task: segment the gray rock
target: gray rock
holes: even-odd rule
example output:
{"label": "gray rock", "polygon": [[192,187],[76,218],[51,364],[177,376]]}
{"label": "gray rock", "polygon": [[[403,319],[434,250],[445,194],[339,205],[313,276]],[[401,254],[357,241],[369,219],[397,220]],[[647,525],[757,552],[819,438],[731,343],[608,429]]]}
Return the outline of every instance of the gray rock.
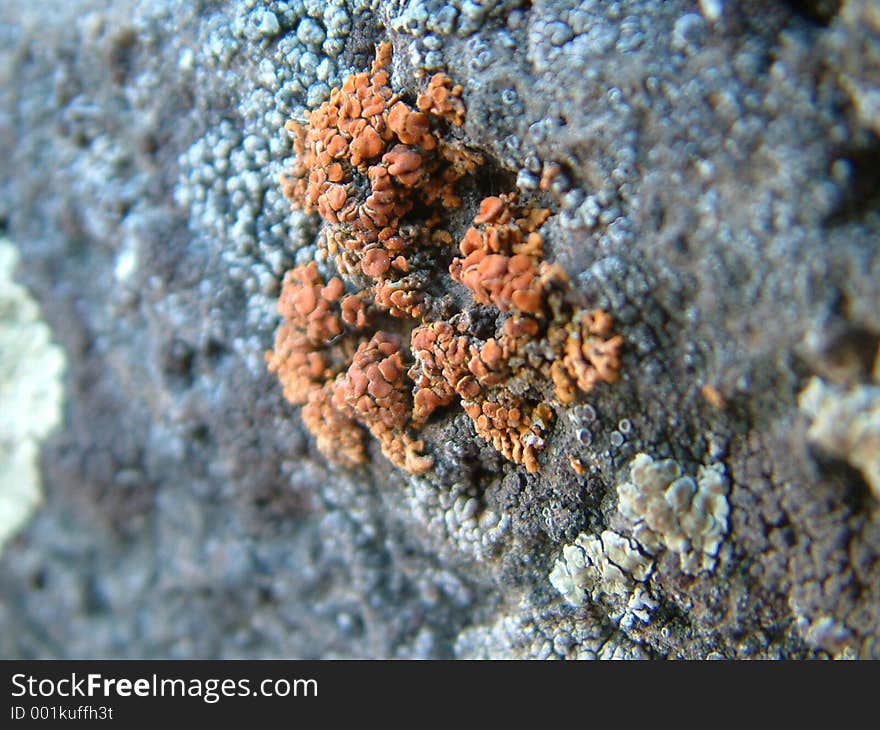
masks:
{"label": "gray rock", "polygon": [[[0,227],[22,254],[17,279],[36,299],[68,361],[64,423],[40,448],[44,505],[0,557],[0,655],[8,657],[745,657],[880,656],[880,530],[874,497],[858,469],[813,447],[797,397],[812,377],[839,373],[848,389],[869,383],[880,340],[880,218],[877,175],[880,24],[873,2],[510,2],[355,0],[210,4],[92,0],[43,6],[14,0],[0,4]],[[313,256],[317,221],[291,210],[277,183],[292,154],[282,125],[318,103],[351,72],[369,67],[376,41],[394,41],[393,79],[407,95],[417,91],[416,65],[447,64],[468,105],[462,137],[491,161],[469,188],[454,233],[461,234],[481,195],[515,189],[555,212],[544,229],[547,256],[563,265],[591,304],[609,310],[626,342],[620,383],[599,388],[554,425],[535,476],[503,460],[452,407],[423,430],[436,469],[417,479],[393,469],[374,448],[370,465],[350,474],[326,463],[263,364],[277,324],[274,302],[284,270]],[[617,492],[638,452],[680,463],[684,475],[721,463],[729,485],[726,532],[715,570],[684,579],[675,550],[658,551],[645,591],[609,613],[589,600],[571,607],[547,580],[556,559],[580,535],[619,534]],[[541,174],[554,164],[563,170],[548,192],[537,189]]]}

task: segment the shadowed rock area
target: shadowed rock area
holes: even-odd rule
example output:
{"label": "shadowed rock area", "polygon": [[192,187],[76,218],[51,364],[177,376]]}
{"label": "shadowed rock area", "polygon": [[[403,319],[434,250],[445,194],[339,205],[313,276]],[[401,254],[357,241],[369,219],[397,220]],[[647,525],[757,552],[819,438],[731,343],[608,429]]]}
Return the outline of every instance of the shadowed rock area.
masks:
{"label": "shadowed rock area", "polygon": [[[35,300],[66,360],[64,419],[38,447],[43,503],[0,553],[0,655],[5,657],[880,658],[880,6],[875,2],[630,1],[322,0],[212,2],[92,0],[46,6],[11,0],[0,4],[0,232],[20,253],[15,279]],[[275,306],[286,270],[320,258],[318,217],[292,210],[278,179],[294,162],[285,122],[319,106],[350,74],[367,70],[381,41],[392,42],[391,83],[411,104],[436,70],[460,84],[467,115],[456,136],[486,164],[457,187],[464,205],[450,214],[449,232],[460,241],[484,197],[512,192],[552,213],[541,228],[545,259],[560,264],[589,305],[610,313],[622,341],[620,378],[557,408],[534,474],[496,453],[458,405],[436,410],[419,434],[434,466],[417,477],[393,466],[370,441],[365,464],[348,469],[328,463],[264,362],[279,321]],[[486,316],[485,308],[464,304],[471,322]]]}

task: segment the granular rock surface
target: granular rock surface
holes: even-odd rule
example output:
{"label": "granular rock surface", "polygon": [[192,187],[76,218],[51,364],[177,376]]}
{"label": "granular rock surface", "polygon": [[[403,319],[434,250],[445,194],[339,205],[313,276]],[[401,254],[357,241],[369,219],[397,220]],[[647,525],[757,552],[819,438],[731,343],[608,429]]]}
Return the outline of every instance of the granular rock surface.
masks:
{"label": "granular rock surface", "polygon": [[[880,510],[876,484],[880,454],[880,7],[869,0],[835,2],[512,0],[318,0],[210,2],[98,0],[45,4],[8,0],[0,6],[0,234],[19,249],[15,279],[35,301],[65,359],[63,422],[39,443],[42,506],[0,553],[0,655],[7,657],[322,657],[727,658],[880,657]],[[368,70],[382,42],[391,42],[390,84],[411,107],[439,71],[460,87],[465,113],[455,138],[484,163],[455,189],[462,205],[448,210],[449,262],[486,197],[512,194],[550,213],[540,229],[544,259],[560,267],[586,306],[609,313],[621,342],[617,379],[555,405],[534,470],[499,454],[455,403],[437,407],[418,431],[426,469],[413,475],[387,461],[376,439],[365,441],[361,463],[329,462],[264,361],[279,324],[276,304],[286,271],[315,262],[325,282],[337,272],[319,244],[321,220],[285,200],[279,176],[295,164],[289,120],[301,124],[348,76]],[[468,301],[462,286],[447,301],[486,340],[495,310]]]}

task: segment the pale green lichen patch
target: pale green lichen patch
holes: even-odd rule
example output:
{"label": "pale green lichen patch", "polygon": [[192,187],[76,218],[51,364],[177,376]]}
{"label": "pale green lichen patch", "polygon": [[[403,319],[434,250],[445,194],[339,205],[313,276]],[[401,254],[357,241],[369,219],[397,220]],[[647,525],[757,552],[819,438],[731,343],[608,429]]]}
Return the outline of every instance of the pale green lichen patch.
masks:
{"label": "pale green lichen patch", "polygon": [[810,420],[807,436],[808,441],[830,455],[843,459],[861,471],[875,498],[880,500],[880,385],[861,384],[850,388],[830,384],[815,376],[799,395],[799,408]]}
{"label": "pale green lichen patch", "polygon": [[619,512],[633,524],[633,537],[652,556],[666,549],[678,554],[682,572],[693,575],[714,569],[719,548],[728,530],[729,505],[727,500],[728,484],[723,465],[701,466],[696,479],[683,474],[678,463],[670,459],[656,461],[646,454],[638,454],[631,464],[630,481],[618,485]]}
{"label": "pale green lichen patch", "polygon": [[625,628],[631,627],[637,619],[646,623],[657,605],[647,585],[654,566],[653,560],[641,552],[636,542],[610,530],[605,530],[600,535],[580,534],[574,543],[564,546],[561,557],[556,561],[549,577],[550,582],[568,603],[574,607],[581,606],[589,597],[592,602],[606,604],[611,617],[617,620]]}
{"label": "pale green lichen patch", "polygon": [[65,366],[64,354],[60,347],[52,343],[50,329],[42,320],[38,306],[25,288],[12,279],[18,259],[17,251],[9,241],[0,238],[0,552],[8,540],[24,524],[40,501],[40,478],[38,466],[39,444],[60,421],[63,401],[62,378]]}
{"label": "pale green lichen patch", "polygon": [[573,543],[564,546],[549,575],[549,582],[572,607],[578,607],[587,602],[604,607],[606,614],[626,631],[640,623],[648,624],[662,597],[651,584],[662,569],[660,559],[665,550],[677,555],[681,572],[692,575],[715,569],[721,544],[728,530],[729,505],[727,499],[729,485],[722,464],[713,464],[699,468],[696,479],[683,474],[681,466],[672,459],[656,460],[641,452],[630,462],[630,480],[618,485],[618,521],[624,533],[607,529],[598,534],[581,533]]}

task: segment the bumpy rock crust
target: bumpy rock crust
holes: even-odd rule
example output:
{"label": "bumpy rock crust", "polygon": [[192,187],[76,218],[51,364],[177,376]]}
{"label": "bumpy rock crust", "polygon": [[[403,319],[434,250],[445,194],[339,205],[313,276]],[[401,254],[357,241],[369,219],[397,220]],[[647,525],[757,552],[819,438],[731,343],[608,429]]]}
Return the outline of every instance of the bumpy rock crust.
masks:
{"label": "bumpy rock crust", "polygon": [[[516,194],[485,197],[448,270],[453,280],[465,286],[476,304],[494,308],[498,323],[496,336],[482,339],[459,317],[457,323],[429,317],[424,285],[438,273],[431,247],[448,245],[444,210],[460,206],[454,185],[483,162],[480,156],[445,137],[443,123],[461,126],[466,116],[460,88],[443,74],[434,75],[412,109],[389,85],[390,44],[380,44],[371,71],[353,75],[308,117],[307,127],[290,121],[297,163],[281,180],[284,193],[296,207],[321,215],[321,244],[351,288],[366,280],[369,286],[349,296],[338,276],[325,286],[313,261],[287,274],[278,307],[284,321],[277,332],[275,350],[267,355],[270,371],[278,374],[289,402],[308,405],[305,422],[327,457],[348,464],[364,461],[358,424],[367,427],[391,462],[416,475],[431,468],[433,460],[420,454],[425,445],[409,433],[458,396],[477,433],[505,457],[534,473],[539,469],[538,455],[555,415],[554,404],[572,403],[577,391],[588,392],[599,382],[616,382],[623,338],[611,335],[612,318],[601,310],[586,312],[573,305],[568,276],[560,266],[543,261],[543,240],[538,230],[550,215],[550,210],[517,206]],[[351,354],[353,324],[368,335],[367,307],[396,318],[421,320],[412,329],[408,349],[399,336],[378,330]]]}

